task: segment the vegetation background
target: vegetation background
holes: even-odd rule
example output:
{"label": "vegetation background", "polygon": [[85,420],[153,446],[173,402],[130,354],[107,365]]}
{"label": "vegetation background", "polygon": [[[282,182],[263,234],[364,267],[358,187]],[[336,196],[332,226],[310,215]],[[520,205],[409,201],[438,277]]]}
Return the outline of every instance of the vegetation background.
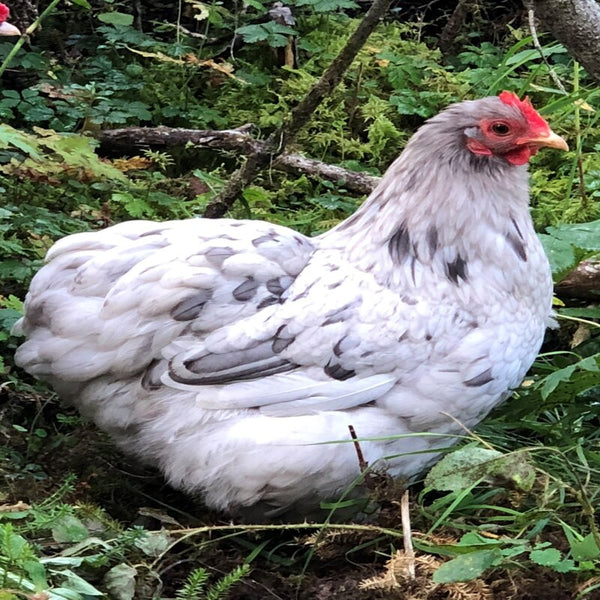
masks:
{"label": "vegetation background", "polygon": [[[410,491],[415,559],[403,553],[397,490],[385,482],[372,492],[381,509],[371,523],[335,525],[335,515],[320,524],[235,525],[165,486],[159,475],[128,461],[94,428],[58,402],[50,391],[14,367],[11,356],[18,341],[9,335],[11,326],[19,316],[28,282],[54,239],[132,218],[167,219],[199,217],[245,158],[243,148],[228,149],[221,143],[182,143],[140,148],[135,135],[125,135],[123,144],[111,143],[106,131],[116,128],[169,126],[206,130],[237,129],[262,141],[280,126],[341,49],[371,3],[352,0],[289,0],[286,12],[264,0],[188,0],[157,2],[55,0],[45,3],[15,2],[24,25],[44,23],[18,48],[14,37],[0,43],[0,187],[4,198],[0,208],[0,473],[0,600],[176,598],[182,599],[273,598],[537,599],[600,598],[600,541],[596,511],[600,489],[600,343],[596,283],[583,289],[563,284],[582,259],[592,266],[600,248],[600,88],[561,44],[529,27],[525,9],[518,3],[458,2],[395,2],[343,76],[341,83],[320,105],[287,151],[372,176],[381,174],[422,122],[453,101],[495,94],[506,88],[529,97],[573,149],[565,156],[546,151],[532,161],[532,214],[550,258],[557,283],[560,330],[551,333],[523,388]],[[229,211],[229,217],[271,220],[314,236],[352,213],[364,197],[346,179],[323,179],[315,165],[288,172],[274,164],[260,172]]]}

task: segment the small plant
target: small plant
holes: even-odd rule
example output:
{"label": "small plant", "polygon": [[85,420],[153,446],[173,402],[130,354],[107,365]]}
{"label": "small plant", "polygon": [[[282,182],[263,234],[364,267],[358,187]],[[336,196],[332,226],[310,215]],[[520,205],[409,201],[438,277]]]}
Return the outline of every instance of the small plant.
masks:
{"label": "small plant", "polygon": [[207,587],[207,583],[210,575],[206,569],[200,567],[191,572],[185,584],[176,594],[177,600],[223,600],[227,598],[232,587],[242,580],[250,571],[249,565],[245,564],[236,568],[211,585]]}

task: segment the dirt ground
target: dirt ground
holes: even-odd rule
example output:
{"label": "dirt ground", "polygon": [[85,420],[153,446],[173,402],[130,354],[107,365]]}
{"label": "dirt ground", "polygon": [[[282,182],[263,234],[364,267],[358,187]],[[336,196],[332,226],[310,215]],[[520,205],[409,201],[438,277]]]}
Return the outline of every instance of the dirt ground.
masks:
{"label": "dirt ground", "polygon": [[[153,573],[139,583],[136,599],[171,598],[181,586],[192,569],[202,565],[219,577],[241,564],[259,544],[265,545],[253,560],[251,574],[233,589],[232,600],[542,600],[573,600],[586,584],[569,575],[562,575],[543,569],[529,572],[521,568],[491,571],[484,579],[462,584],[432,584],[431,575],[443,558],[416,553],[416,578],[408,578],[405,557],[391,546],[401,542],[374,533],[340,532],[311,532],[286,529],[269,532],[245,532],[234,537],[205,534],[177,545],[166,555]],[[0,397],[0,434],[7,449],[4,471],[6,485],[0,488],[2,504],[21,501],[30,504],[39,503],[55,491],[71,472],[77,477],[74,489],[64,500],[70,503],[99,506],[125,527],[140,525],[149,530],[178,527],[194,527],[229,524],[227,519],[206,509],[201,503],[175,491],[166,485],[159,474],[121,455],[93,425],[81,422],[72,412],[40,396],[22,396],[4,388]],[[394,524],[387,513],[385,526],[400,528],[399,517]],[[25,461],[33,474],[27,476],[17,464]],[[600,600],[599,591],[585,595],[585,600]],[[31,442],[32,430],[43,430],[45,434]],[[16,431],[11,424],[16,424],[27,431]],[[412,525],[418,532],[419,522]]]}

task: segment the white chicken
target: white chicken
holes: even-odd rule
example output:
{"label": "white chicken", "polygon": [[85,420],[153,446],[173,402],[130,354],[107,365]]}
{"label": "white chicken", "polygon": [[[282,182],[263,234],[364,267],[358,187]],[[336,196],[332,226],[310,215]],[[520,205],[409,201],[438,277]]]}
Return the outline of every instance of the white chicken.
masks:
{"label": "white chicken", "polygon": [[466,428],[474,426],[518,386],[536,356],[551,318],[552,283],[548,263],[535,233],[528,209],[528,159],[542,146],[567,149],[565,141],[553,132],[529,103],[506,91],[499,96],[454,104],[422,126],[361,208],[332,230],[314,239],[266,222],[198,219],[160,223],[131,220],[101,231],[72,235],[56,243],[48,253],[47,263],[33,279],[18,331],[28,336],[15,355],[18,365],[50,384],[116,440],[121,448],[160,468],[173,486],[201,496],[209,506],[237,515],[251,511],[269,516],[293,509],[305,515],[322,500],[339,498],[361,473],[348,426],[354,426],[365,460],[395,477],[413,478]]}

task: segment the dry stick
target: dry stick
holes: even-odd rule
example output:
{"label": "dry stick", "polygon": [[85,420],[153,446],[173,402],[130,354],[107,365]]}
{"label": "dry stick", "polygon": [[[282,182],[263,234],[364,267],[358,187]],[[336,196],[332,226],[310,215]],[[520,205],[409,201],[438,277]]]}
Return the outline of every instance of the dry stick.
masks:
{"label": "dry stick", "polygon": [[551,77],[558,88],[563,94],[568,95],[568,93],[555,71],[549,63],[544,53],[538,37],[535,22],[535,9],[533,0],[523,0],[523,3],[527,11],[528,19],[528,23],[534,46],[539,53],[548,70]]}
{"label": "dry stick", "polygon": [[368,464],[364,458],[356,432],[354,426],[350,424],[348,427],[354,445],[358,460],[361,473],[365,473],[368,468]]}
{"label": "dry stick", "polygon": [[369,464],[365,459],[354,427],[351,423],[348,427],[354,446],[357,456],[360,471],[364,478],[364,482],[367,489],[373,492],[377,489],[377,476],[369,468]]}
{"label": "dry stick", "polygon": [[232,174],[227,185],[207,206],[204,216],[211,218],[221,217],[231,207],[242,191],[273,158],[281,154],[298,133],[307,123],[316,109],[325,97],[331,94],[379,21],[385,14],[392,0],[375,0],[344,47],[325,72],[296,107],[292,111],[290,119],[267,138],[265,151],[250,155],[242,167]]}
{"label": "dry stick", "polygon": [[415,565],[415,555],[412,540],[412,534],[410,518],[409,490],[406,490],[402,495],[400,504],[402,528],[404,551],[405,555],[408,560],[407,566],[408,574],[410,579],[415,579],[416,574]]}

